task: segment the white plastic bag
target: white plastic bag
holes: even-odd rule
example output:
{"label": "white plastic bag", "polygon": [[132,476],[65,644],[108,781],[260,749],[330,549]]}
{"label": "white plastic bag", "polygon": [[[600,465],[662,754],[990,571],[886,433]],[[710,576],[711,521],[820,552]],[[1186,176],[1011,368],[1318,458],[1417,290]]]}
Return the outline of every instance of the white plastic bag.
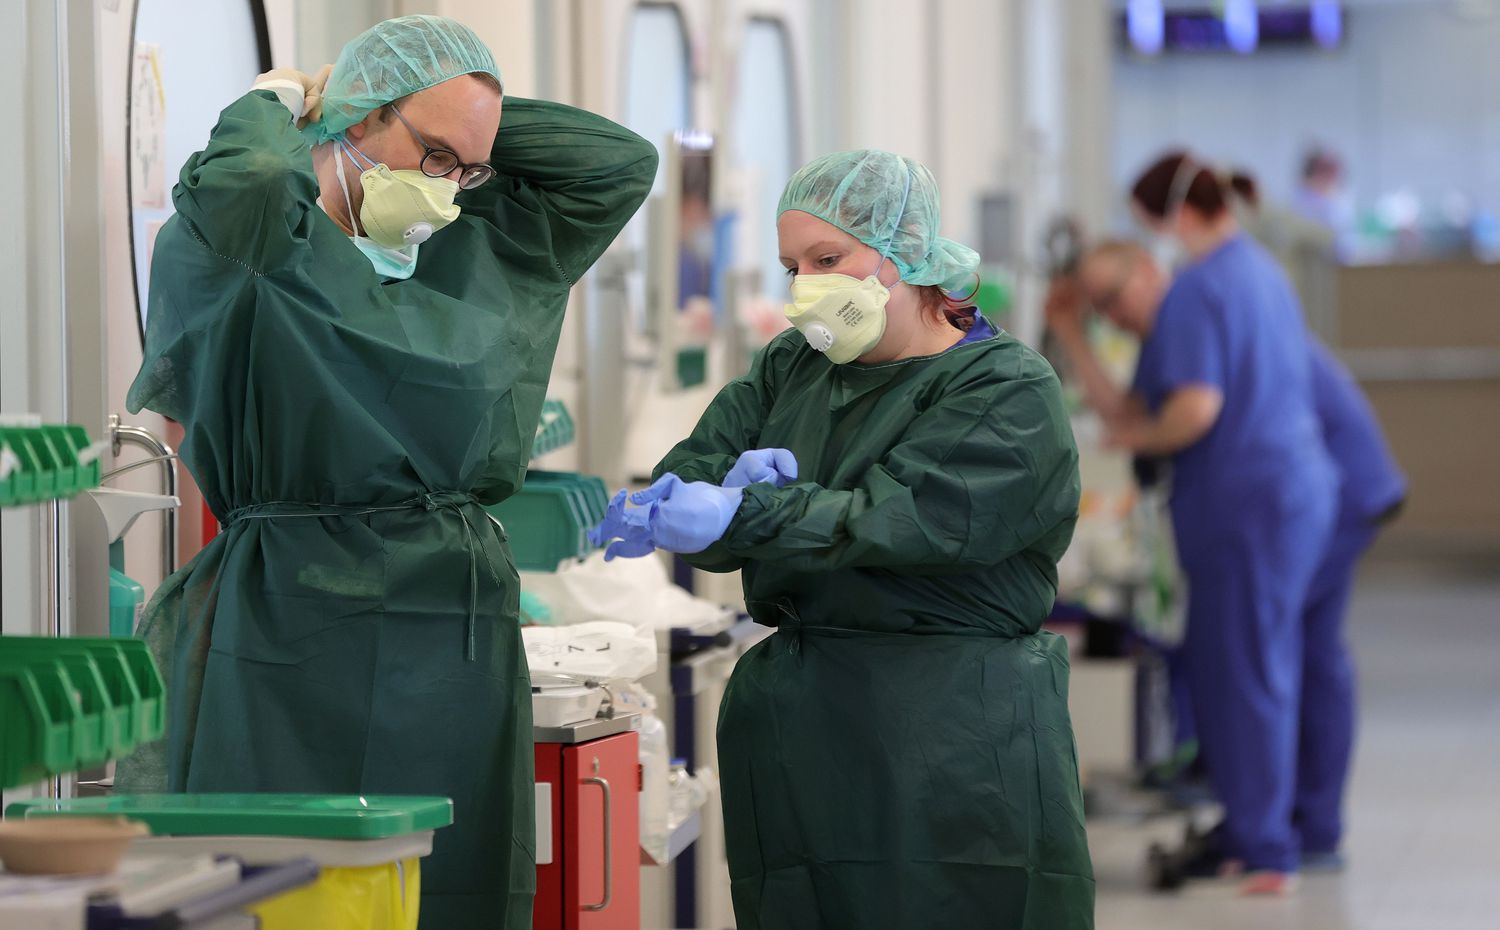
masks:
{"label": "white plastic bag", "polygon": [[604,682],[635,681],[655,670],[657,661],[656,643],[652,632],[624,623],[599,621],[582,623],[564,627],[523,627],[522,632],[529,668],[534,680],[566,678]]}
{"label": "white plastic bag", "polygon": [[595,553],[587,559],[562,565],[555,573],[523,573],[522,588],[547,606],[553,625],[565,626],[594,621],[624,622],[649,630],[675,628],[699,629],[722,622],[727,612],[723,606],[696,598],[672,582],[662,561],[655,557],[604,561],[603,553]]}

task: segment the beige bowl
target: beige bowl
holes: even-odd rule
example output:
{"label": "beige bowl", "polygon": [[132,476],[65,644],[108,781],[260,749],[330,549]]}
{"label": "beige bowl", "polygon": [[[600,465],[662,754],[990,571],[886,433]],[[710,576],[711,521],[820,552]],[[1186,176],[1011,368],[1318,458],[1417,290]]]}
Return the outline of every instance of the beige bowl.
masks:
{"label": "beige bowl", "polygon": [[120,817],[83,818],[59,817],[31,820],[9,820],[0,822],[0,860],[8,872],[21,875],[103,875],[114,871],[132,840],[150,835],[147,825]]}

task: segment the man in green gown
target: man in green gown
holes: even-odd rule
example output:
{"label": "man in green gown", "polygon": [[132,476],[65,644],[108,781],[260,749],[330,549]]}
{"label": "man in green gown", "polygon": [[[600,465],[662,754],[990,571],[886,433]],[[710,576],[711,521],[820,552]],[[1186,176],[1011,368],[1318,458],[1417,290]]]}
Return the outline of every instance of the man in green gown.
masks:
{"label": "man in green gown", "polygon": [[424,865],[422,927],[529,929],[535,877],[530,687],[518,623],[518,579],[503,530],[481,508],[514,494],[523,481],[570,289],[604,251],[647,195],[658,163],[652,145],[605,119],[563,105],[504,96],[494,59],[472,31],[448,19],[420,16],[387,21],[350,42],[327,78],[273,71],[224,112],[206,147],[183,167],[153,262],[145,360],[128,402],[178,420],[187,432],[181,455],[225,531],[154,599],[142,626],[169,678],[170,728],[166,745],[121,767],[122,789],[203,792],[305,792],[451,796],[456,818]]}

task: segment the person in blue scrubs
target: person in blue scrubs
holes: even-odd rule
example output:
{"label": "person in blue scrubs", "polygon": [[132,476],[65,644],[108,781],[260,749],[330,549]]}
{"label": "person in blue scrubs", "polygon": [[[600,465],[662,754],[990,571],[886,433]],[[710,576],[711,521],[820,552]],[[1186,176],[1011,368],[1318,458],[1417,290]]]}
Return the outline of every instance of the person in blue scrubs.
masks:
{"label": "person in blue scrubs", "polygon": [[1301,860],[1295,822],[1304,644],[1301,613],[1334,529],[1339,480],[1323,440],[1312,397],[1311,352],[1299,304],[1284,274],[1268,254],[1240,230],[1230,206],[1230,183],[1179,152],[1157,161],[1134,185],[1130,199],[1139,221],[1185,250],[1190,262],[1172,283],[1143,342],[1132,391],[1104,411],[1114,445],[1140,455],[1171,458],[1171,513],[1179,555],[1189,586],[1188,622],[1181,653],[1202,755],[1214,790],[1226,809],[1221,833],[1229,870],[1248,873],[1242,890],[1251,895],[1289,892]]}
{"label": "person in blue scrubs", "polygon": [[1304,869],[1341,868],[1344,796],[1353,750],[1356,721],[1355,672],[1343,631],[1357,564],[1380,529],[1397,515],[1406,497],[1406,483],[1367,400],[1343,365],[1316,340],[1311,345],[1313,398],[1326,447],[1337,465],[1341,480],[1338,513],[1334,531],[1303,610],[1304,651],[1298,781],[1294,819],[1299,833]]}
{"label": "person in blue scrubs", "polygon": [[[1338,867],[1343,863],[1338,851],[1344,830],[1342,814],[1356,727],[1355,675],[1351,654],[1344,637],[1345,621],[1357,564],[1381,528],[1399,512],[1407,486],[1370,405],[1344,366],[1314,338],[1310,343],[1313,404],[1325,446],[1334,462],[1340,479],[1336,525],[1302,609],[1303,652],[1297,783],[1292,817],[1305,869]],[[1171,278],[1138,242],[1112,241],[1093,247],[1081,262],[1077,278],[1055,282],[1048,303],[1049,324],[1065,352],[1071,374],[1081,385],[1089,405],[1109,417],[1130,395],[1113,382],[1088,342],[1083,311],[1091,306],[1117,328],[1146,340],[1151,335]],[[1178,655],[1174,668],[1174,699],[1179,740],[1196,739],[1187,674]]]}

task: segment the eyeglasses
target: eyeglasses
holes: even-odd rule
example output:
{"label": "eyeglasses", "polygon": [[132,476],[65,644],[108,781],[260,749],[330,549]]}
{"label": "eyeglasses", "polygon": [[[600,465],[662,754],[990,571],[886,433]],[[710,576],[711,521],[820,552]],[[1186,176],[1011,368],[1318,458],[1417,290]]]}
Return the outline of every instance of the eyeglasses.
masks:
{"label": "eyeglasses", "polygon": [[430,146],[421,135],[393,105],[391,110],[408,130],[416,141],[425,149],[420,168],[425,175],[432,178],[444,178],[461,169],[459,185],[462,190],[473,190],[492,180],[496,173],[494,168],[487,163],[463,164],[454,151]]}

